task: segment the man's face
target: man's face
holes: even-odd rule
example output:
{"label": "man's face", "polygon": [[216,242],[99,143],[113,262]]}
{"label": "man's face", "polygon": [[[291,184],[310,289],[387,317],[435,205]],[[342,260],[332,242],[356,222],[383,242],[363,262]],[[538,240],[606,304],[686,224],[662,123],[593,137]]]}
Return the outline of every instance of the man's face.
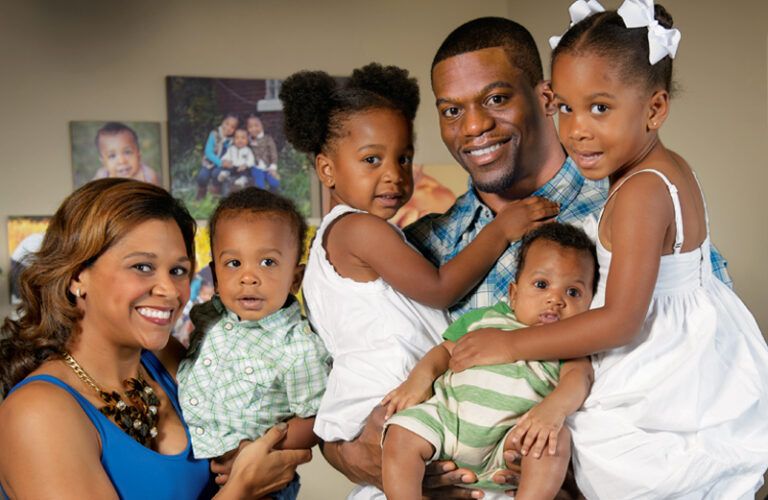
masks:
{"label": "man's face", "polygon": [[537,126],[544,114],[543,101],[538,99],[535,90],[522,72],[511,63],[504,48],[494,47],[465,53],[443,60],[434,67],[432,73],[432,84],[437,106],[442,139],[456,160],[470,175],[478,190],[490,193],[502,193],[514,185],[515,181],[526,173],[521,170],[521,165],[535,160],[524,156],[536,154]]}

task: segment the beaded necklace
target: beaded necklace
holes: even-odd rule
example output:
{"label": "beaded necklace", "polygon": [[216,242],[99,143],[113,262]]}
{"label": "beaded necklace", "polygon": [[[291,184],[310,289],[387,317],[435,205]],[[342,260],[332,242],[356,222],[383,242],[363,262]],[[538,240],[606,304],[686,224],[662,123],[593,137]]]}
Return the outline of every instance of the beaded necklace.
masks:
{"label": "beaded necklace", "polygon": [[156,394],[139,373],[137,378],[124,379],[123,384],[126,388],[125,395],[131,404],[127,404],[117,391],[108,392],[102,391],[95,381],[68,352],[64,352],[62,356],[64,361],[84,383],[93,389],[106,404],[99,409],[106,417],[111,417],[118,426],[131,437],[143,445],[149,447],[152,440],[158,435],[157,426],[159,416],[158,409],[160,402]]}

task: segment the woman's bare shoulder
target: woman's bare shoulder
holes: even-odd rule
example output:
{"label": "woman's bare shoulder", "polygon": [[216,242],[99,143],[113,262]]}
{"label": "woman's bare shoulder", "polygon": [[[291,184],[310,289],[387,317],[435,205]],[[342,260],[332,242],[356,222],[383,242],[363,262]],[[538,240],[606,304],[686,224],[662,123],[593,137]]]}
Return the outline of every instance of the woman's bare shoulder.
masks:
{"label": "woman's bare shoulder", "polygon": [[[0,480],[17,496],[75,498],[86,492],[104,492],[98,497],[109,498],[114,496],[113,489],[100,465],[101,444],[98,432],[75,398],[62,388],[44,381],[32,381],[12,393],[0,406],[0,469]],[[73,484],[72,477],[79,477],[78,484]],[[36,473],[31,474],[31,466]]]}
{"label": "woman's bare shoulder", "polygon": [[89,420],[75,398],[64,389],[49,382],[38,380],[29,383],[18,389],[5,399],[0,406],[0,442],[19,434],[25,434],[33,431],[37,434],[41,433],[45,434],[58,432],[76,422],[77,427],[84,428],[83,424],[88,424]]}

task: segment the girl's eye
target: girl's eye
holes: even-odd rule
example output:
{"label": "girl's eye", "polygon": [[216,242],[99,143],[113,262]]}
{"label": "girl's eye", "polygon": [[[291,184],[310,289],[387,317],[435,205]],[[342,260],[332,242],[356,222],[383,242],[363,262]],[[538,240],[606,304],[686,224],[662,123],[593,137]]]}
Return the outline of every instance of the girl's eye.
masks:
{"label": "girl's eye", "polygon": [[412,165],[413,161],[413,157],[408,155],[404,155],[400,157],[399,162],[401,166],[408,166]]}
{"label": "girl's eye", "polygon": [[574,298],[577,298],[581,296],[581,291],[577,288],[569,288],[567,291],[567,295]]}
{"label": "girl's eye", "polygon": [[377,164],[381,161],[379,157],[374,155],[364,157],[363,161],[372,165],[376,165]]}
{"label": "girl's eye", "polygon": [[174,276],[181,277],[189,275],[189,269],[183,266],[179,266],[171,269],[170,273]]}
{"label": "girl's eye", "polygon": [[239,260],[235,259],[232,259],[225,262],[225,267],[235,268],[240,267],[241,264]]}
{"label": "girl's eye", "polygon": [[153,269],[152,265],[144,263],[137,263],[139,264],[134,264],[132,267],[140,272],[144,273],[148,273],[153,271]]}
{"label": "girl's eye", "polygon": [[562,104],[562,103],[558,105],[558,109],[559,113],[566,114],[571,113],[572,111],[572,109],[566,104]]}
{"label": "girl's eye", "polygon": [[591,112],[595,114],[602,114],[608,111],[608,106],[604,104],[593,104],[591,107]]}
{"label": "girl's eye", "polygon": [[277,261],[273,259],[270,258],[266,258],[261,260],[260,265],[264,267],[272,267],[276,265],[277,265]]}
{"label": "girl's eye", "polygon": [[536,280],[533,284],[533,285],[535,288],[544,289],[547,287],[547,283],[543,280]]}
{"label": "girl's eye", "polygon": [[457,107],[448,107],[444,109],[443,109],[441,113],[444,117],[449,118],[454,118],[458,116],[459,114],[459,108]]}

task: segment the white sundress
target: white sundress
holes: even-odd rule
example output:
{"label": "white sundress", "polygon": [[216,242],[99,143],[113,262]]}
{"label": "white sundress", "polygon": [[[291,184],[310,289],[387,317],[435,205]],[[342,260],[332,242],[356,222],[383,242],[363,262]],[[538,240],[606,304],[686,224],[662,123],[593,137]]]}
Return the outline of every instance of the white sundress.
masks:
{"label": "white sundress", "polygon": [[[676,187],[659,171],[643,170],[658,175],[667,185],[674,205],[676,226],[675,249],[673,254],[662,256],[654,292],[642,331],[632,344],[593,356],[595,383],[582,409],[568,419],[574,442],[573,461],[578,486],[588,499],[753,499],[768,464],[768,347],[751,313],[733,291],[712,275],[709,235],[699,248],[682,254],[683,234],[682,216]],[[612,254],[601,245],[598,237],[597,250],[601,277],[593,307],[603,306],[605,299],[605,286]]]}
{"label": "white sundress", "polygon": [[[387,393],[404,381],[417,362],[432,348],[442,342],[442,334],[449,324],[447,312],[429,307],[411,299],[393,288],[381,278],[368,282],[357,282],[339,275],[329,261],[323,243],[325,232],[332,222],[347,214],[364,212],[345,205],[337,205],[323,219],[312,244],[303,283],[303,292],[310,322],[325,344],[333,359],[333,367],[314,423],[314,432],[326,441],[351,440],[357,436],[371,411]],[[373,486],[357,486],[348,498],[356,500],[383,500],[385,494]],[[393,229],[405,240],[402,232],[394,225]]]}

